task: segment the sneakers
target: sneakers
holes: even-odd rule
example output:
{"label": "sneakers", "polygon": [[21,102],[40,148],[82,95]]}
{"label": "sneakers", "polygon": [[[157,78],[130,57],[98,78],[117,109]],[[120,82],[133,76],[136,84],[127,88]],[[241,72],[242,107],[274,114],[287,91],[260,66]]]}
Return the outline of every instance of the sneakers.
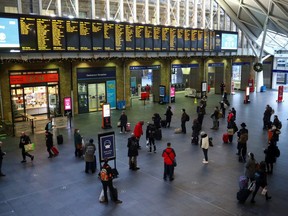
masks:
{"label": "sneakers", "polygon": [[208,161],[204,160],[203,161],[202,163],[204,164],[208,164]]}
{"label": "sneakers", "polygon": [[121,134],[124,132],[120,131],[120,135]]}
{"label": "sneakers", "polygon": [[105,200],[102,201],[98,201],[101,203],[106,204],[109,202]]}
{"label": "sneakers", "polygon": [[115,203],[117,204],[121,204],[123,202],[120,200],[116,200]]}
{"label": "sneakers", "polygon": [[22,160],[21,163],[26,163],[26,160]]}

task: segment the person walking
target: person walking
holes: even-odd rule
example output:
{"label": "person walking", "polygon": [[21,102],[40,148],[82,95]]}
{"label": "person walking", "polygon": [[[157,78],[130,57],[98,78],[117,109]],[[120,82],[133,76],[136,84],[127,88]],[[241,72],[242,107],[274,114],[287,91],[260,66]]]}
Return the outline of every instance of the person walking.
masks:
{"label": "person walking", "polygon": [[264,150],[265,156],[265,160],[267,168],[267,173],[272,174],[273,174],[273,165],[276,161],[276,154],[277,148],[276,144],[272,142],[268,142],[268,147]]}
{"label": "person walking", "polygon": [[164,173],[163,178],[166,182],[168,176],[170,181],[173,181],[174,179],[174,169],[176,154],[174,150],[171,146],[171,144],[169,141],[165,150],[163,150],[162,156],[164,160]]}
{"label": "person walking", "polygon": [[214,109],[214,111],[211,116],[211,117],[213,121],[213,125],[211,129],[218,130],[219,126],[219,120],[218,122],[219,118],[219,110],[217,105]]}
{"label": "person walking", "polygon": [[233,108],[232,106],[231,111],[233,114],[234,121],[236,121],[236,113],[237,113],[234,107]]}
{"label": "person walking", "polygon": [[225,87],[225,85],[223,81],[220,85],[221,96],[223,96]]}
{"label": "person walking", "polygon": [[220,109],[222,113],[222,118],[225,118],[227,105],[222,101],[219,102],[220,106]]}
{"label": "person walking", "polygon": [[190,118],[188,114],[187,114],[185,109],[183,107],[182,111],[181,122],[181,127],[182,133],[186,134],[186,122],[189,121]]}
{"label": "person walking", "polygon": [[[124,133],[122,132],[126,133],[126,128],[128,120],[127,116],[123,110],[122,113],[119,119],[120,123],[120,133]],[[123,130],[124,128],[124,132]]]}
{"label": "person walking", "polygon": [[269,125],[272,124],[270,118],[271,120],[271,116],[274,112],[274,111],[270,105],[266,105],[266,106],[263,117],[263,129],[265,129],[269,128]]}
{"label": "person walking", "polygon": [[50,116],[48,120],[50,121],[46,124],[45,129],[45,131],[48,131],[52,133],[53,129],[53,126],[52,119]]}
{"label": "person walking", "polygon": [[203,161],[201,161],[205,164],[208,164],[208,154],[209,142],[209,138],[207,134],[203,131],[201,131],[200,136],[201,136],[200,145],[203,151],[204,157]]}
{"label": "person walking", "polygon": [[137,140],[138,148],[139,149],[141,149],[140,143],[140,139],[143,134],[143,129],[144,121],[140,121],[135,125],[133,133],[135,136]]}
{"label": "person walking", "polygon": [[170,128],[170,124],[172,119],[173,114],[171,110],[171,106],[168,106],[166,110],[165,117],[166,115],[166,119],[167,127]]}
{"label": "person walking", "polygon": [[113,177],[112,170],[109,164],[108,163],[108,159],[106,159],[105,158],[104,163],[99,174],[103,188],[104,196],[104,200],[99,202],[102,203],[108,203],[108,198],[107,189],[109,188],[110,193],[111,195],[111,199],[117,204],[121,204],[122,202],[122,201],[118,199],[118,195],[117,190],[113,185]]}
{"label": "person walking", "polygon": [[256,161],[254,157],[254,154],[250,152],[248,154],[248,159],[245,165],[245,175],[250,181],[251,182],[255,180],[256,165]]}
{"label": "person walking", "polygon": [[237,149],[238,147],[238,151],[237,155],[239,155],[239,162],[246,162],[247,147],[248,135],[248,130],[246,128],[246,124],[244,122],[240,124],[242,128],[241,128],[238,133],[238,144]]}
{"label": "person walking", "polygon": [[199,119],[195,119],[193,120],[192,131],[192,137],[191,144],[193,144],[198,145],[199,141],[199,135],[201,130],[201,126],[198,120]]}
{"label": "person walking", "polygon": [[129,169],[134,170],[136,171],[137,170],[141,168],[137,167],[137,163],[138,149],[138,143],[137,138],[134,133],[132,133],[130,138],[128,138],[127,148],[128,148],[129,165]]}
{"label": "person walking", "polygon": [[157,130],[154,124],[148,123],[146,131],[146,140],[148,141],[149,147],[149,152],[152,152],[152,144],[153,146],[154,153],[156,153],[156,149],[155,140],[156,130]]}
{"label": "person walking", "polygon": [[53,157],[53,153],[52,153],[51,149],[53,146],[53,134],[51,132],[47,131],[46,132],[46,143],[47,151],[49,154],[48,158],[52,158]]}
{"label": "person walking", "polygon": [[90,171],[91,169],[92,173],[95,173],[96,169],[96,159],[95,155],[96,147],[92,138],[91,140],[90,138],[89,143],[86,144],[84,148],[85,156],[84,154],[84,159],[86,163],[85,164],[85,173],[89,173],[89,169]]}
{"label": "person walking", "polygon": [[82,139],[83,139],[81,135],[80,136],[80,131],[79,129],[75,129],[74,132],[74,139],[75,153],[75,157],[81,158],[82,154],[83,156],[82,143]]}
{"label": "person walking", "polygon": [[[266,164],[263,160],[260,164],[260,168],[259,169],[255,174],[255,185],[256,183],[255,189],[252,195],[251,203],[255,203],[255,197],[260,187],[261,187],[264,189],[262,190],[267,190],[267,178],[266,168]],[[265,197],[267,201],[271,199],[272,197],[268,195],[268,192],[266,191],[265,194]],[[262,192],[264,193],[263,191]]]}
{"label": "person walking", "polygon": [[2,166],[3,156],[7,155],[6,154],[6,153],[2,151],[2,143],[0,140],[0,177],[2,177],[6,176],[2,171]]}
{"label": "person walking", "polygon": [[32,162],[34,160],[34,156],[25,151],[25,145],[30,144],[31,142],[30,137],[28,135],[27,136],[25,132],[22,132],[20,138],[19,148],[21,148],[22,154],[23,161],[22,159],[21,163],[26,163],[26,155],[28,158],[29,156]]}

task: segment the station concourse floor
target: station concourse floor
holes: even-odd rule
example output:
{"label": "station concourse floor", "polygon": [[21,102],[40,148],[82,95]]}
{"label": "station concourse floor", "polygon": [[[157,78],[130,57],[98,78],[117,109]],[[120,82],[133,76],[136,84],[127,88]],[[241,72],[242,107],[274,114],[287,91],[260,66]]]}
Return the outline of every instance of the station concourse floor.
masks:
{"label": "station concourse floor", "polygon": [[[245,204],[239,204],[235,197],[239,189],[238,179],[244,172],[244,164],[238,162],[236,154],[236,134],[232,144],[222,144],[222,135],[226,130],[226,119],[220,119],[220,129],[216,131],[210,129],[212,122],[210,115],[215,105],[219,105],[220,95],[208,95],[207,110],[202,129],[213,138],[214,147],[210,147],[208,152],[209,164],[202,164],[203,152],[199,146],[191,145],[191,131],[192,121],[196,116],[196,104],[193,99],[184,97],[184,93],[176,93],[176,103],[171,104],[173,113],[171,128],[162,128],[163,137],[161,141],[156,141],[157,153],[148,153],[145,147],[145,136],[140,141],[142,148],[139,152],[138,163],[140,170],[136,171],[129,170],[127,152],[127,139],[131,133],[121,134],[116,126],[122,110],[112,110],[112,129],[107,130],[101,129],[101,112],[76,115],[72,120],[72,127],[54,129],[54,142],[57,147],[55,136],[59,133],[64,135],[64,144],[58,146],[60,155],[49,160],[45,145],[44,133],[29,135],[36,144],[35,157],[33,164],[28,157],[26,164],[21,164],[21,152],[18,148],[19,137],[9,137],[4,140],[2,150],[8,152],[3,161],[2,171],[7,175],[0,178],[0,216],[83,216],[109,215],[114,216],[150,216],[191,215],[195,216],[254,215],[287,215],[288,209],[287,201],[288,189],[287,185],[288,179],[287,169],[288,165],[287,125],[288,111],[288,102],[276,103],[277,91],[269,91],[262,93],[251,93],[250,98],[251,104],[243,104],[244,92],[240,91],[233,95],[227,95],[231,104],[237,111],[237,126],[245,122],[249,131],[248,152],[253,152],[257,161],[265,160],[263,150],[267,145],[267,131],[262,129],[262,119],[264,110],[267,103],[271,105],[282,122],[282,133],[278,144],[281,154],[274,167],[274,174],[268,176],[268,189],[272,199],[268,201],[258,192],[255,205],[250,203],[250,196]],[[124,203],[116,204],[111,201],[107,204],[101,204],[98,200],[102,185],[97,174],[99,170],[97,134],[108,131],[115,131],[117,164],[117,168],[120,174],[118,178],[113,181],[118,190],[119,198]],[[79,128],[81,134],[87,139],[93,138],[97,147],[97,172],[93,174],[85,174],[84,169],[85,161],[74,157],[73,133],[75,128]],[[131,107],[125,110],[133,128],[139,120],[145,120],[144,133],[153,113],[158,112],[163,118],[167,105],[150,102],[143,103],[143,101],[133,100]],[[175,181],[163,181],[163,160],[161,156],[167,142],[171,142],[176,152],[178,165],[175,169]],[[187,124],[187,134],[174,134],[174,129],[180,127],[180,115],[183,107],[190,116],[190,120]],[[284,100],[288,96],[285,91]],[[110,161],[112,168],[114,163]]]}

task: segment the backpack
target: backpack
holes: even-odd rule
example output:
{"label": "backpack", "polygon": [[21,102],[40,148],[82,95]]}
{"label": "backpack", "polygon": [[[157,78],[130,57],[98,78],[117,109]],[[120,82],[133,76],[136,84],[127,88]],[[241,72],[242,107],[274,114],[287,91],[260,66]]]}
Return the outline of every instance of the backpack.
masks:
{"label": "backpack", "polygon": [[280,151],[278,147],[279,146],[275,146],[275,155],[276,157],[280,157]]}
{"label": "backpack", "polygon": [[90,155],[94,155],[94,151],[95,153],[94,149],[95,150],[93,145],[87,145],[85,154]]}
{"label": "backpack", "polygon": [[109,176],[106,168],[102,168],[99,174],[100,176],[101,181],[109,181]]}
{"label": "backpack", "polygon": [[189,121],[190,119],[190,117],[187,113],[186,115],[186,121]]}

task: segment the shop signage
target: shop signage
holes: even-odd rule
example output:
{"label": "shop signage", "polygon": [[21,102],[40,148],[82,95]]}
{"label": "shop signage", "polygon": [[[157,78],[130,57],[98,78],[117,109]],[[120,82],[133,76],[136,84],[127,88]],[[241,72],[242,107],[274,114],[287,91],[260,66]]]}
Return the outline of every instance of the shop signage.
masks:
{"label": "shop signage", "polygon": [[88,80],[103,79],[116,78],[116,70],[114,67],[113,69],[109,68],[78,68],[77,71],[77,79],[80,80]]}
{"label": "shop signage", "polygon": [[234,65],[237,66],[250,65],[250,62],[234,62],[232,63],[233,67]]}
{"label": "shop signage", "polygon": [[209,65],[208,63],[208,67],[224,67],[224,63],[210,63]]}
{"label": "shop signage", "polygon": [[156,70],[160,69],[160,65],[157,65],[153,66],[130,66],[129,69],[132,70],[150,70],[148,69],[152,70]]}
{"label": "shop signage", "polygon": [[199,64],[172,64],[172,68],[199,68]]}
{"label": "shop signage", "polygon": [[288,70],[272,70],[273,73],[288,73]]}
{"label": "shop signage", "polygon": [[58,73],[50,73],[48,74],[34,74],[16,75],[11,75],[10,78],[10,85],[23,84],[40,83],[54,82],[58,82],[59,80],[59,78]]}

